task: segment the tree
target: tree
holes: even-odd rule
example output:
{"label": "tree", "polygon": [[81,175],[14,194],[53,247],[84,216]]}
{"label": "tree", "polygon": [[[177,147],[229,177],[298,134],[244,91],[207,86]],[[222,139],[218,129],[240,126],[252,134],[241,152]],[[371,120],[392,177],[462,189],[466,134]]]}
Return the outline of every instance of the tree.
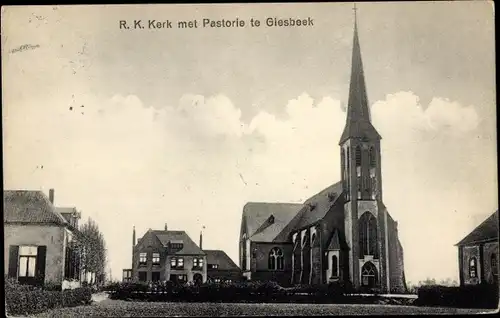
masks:
{"label": "tree", "polygon": [[81,247],[83,247],[82,268],[88,273],[93,273],[93,279],[90,281],[103,281],[106,274],[105,271],[107,251],[106,250],[104,236],[100,231],[96,222],[89,217],[85,224],[81,225],[79,230],[82,235],[81,242]]}

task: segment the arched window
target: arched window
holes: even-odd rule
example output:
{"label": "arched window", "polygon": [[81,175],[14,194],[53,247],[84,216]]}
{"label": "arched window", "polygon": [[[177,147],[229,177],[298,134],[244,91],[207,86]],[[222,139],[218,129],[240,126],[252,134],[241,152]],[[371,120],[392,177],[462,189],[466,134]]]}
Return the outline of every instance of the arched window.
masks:
{"label": "arched window", "polygon": [[368,287],[375,287],[377,282],[377,270],[374,264],[370,262],[368,262],[363,265],[361,273],[362,279],[362,285]]}
{"label": "arched window", "polygon": [[333,255],[332,258],[332,277],[338,277],[338,259],[336,255]]}
{"label": "arched window", "polygon": [[378,258],[378,242],[377,221],[375,217],[369,212],[365,212],[359,220],[358,225],[359,242],[360,258],[364,258],[365,255],[370,255],[374,257],[374,258]]}
{"label": "arched window", "polygon": [[359,146],[357,146],[355,151],[355,155],[356,167],[360,167],[362,162],[361,155],[361,150]]}
{"label": "arched window", "polygon": [[375,168],[376,166],[376,162],[375,151],[374,147],[370,147],[369,154],[370,168]]}
{"label": "arched window", "polygon": [[476,278],[477,276],[477,261],[475,257],[471,257],[469,261],[469,277],[472,278]]}
{"label": "arched window", "polygon": [[345,163],[345,150],[346,149],[342,148],[341,153],[341,174],[343,183],[342,184],[344,189],[346,188],[347,172],[345,168],[346,164]]}
{"label": "arched window", "polygon": [[306,246],[307,240],[307,234],[304,234],[302,241],[302,247]]}
{"label": "arched window", "polygon": [[311,239],[311,248],[314,244],[316,239],[316,233],[313,233]]}
{"label": "arched window", "polygon": [[269,256],[268,268],[272,270],[283,270],[284,268],[284,258],[283,253],[281,249],[277,247],[275,247],[270,251]]}
{"label": "arched window", "polygon": [[346,166],[347,164],[346,171],[346,185],[347,189],[346,194],[346,199],[349,200],[350,198],[350,149],[348,146],[346,149]]}

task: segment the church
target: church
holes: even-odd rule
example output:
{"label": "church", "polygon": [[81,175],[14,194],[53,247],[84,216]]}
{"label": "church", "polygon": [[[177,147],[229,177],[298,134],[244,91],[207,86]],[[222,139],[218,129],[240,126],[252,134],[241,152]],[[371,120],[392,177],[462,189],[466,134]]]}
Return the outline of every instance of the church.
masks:
{"label": "church", "polygon": [[398,223],[392,218],[383,202],[381,166],[381,137],[371,121],[356,21],[355,16],[349,95],[345,127],[339,141],[341,161],[341,180],[333,184],[306,200],[303,204],[250,202],[243,207],[239,246],[240,267],[247,280],[274,281],[283,286],[299,284],[314,285],[336,282],[349,282],[354,288],[396,293],[406,291],[403,257],[403,249],[398,237]]}

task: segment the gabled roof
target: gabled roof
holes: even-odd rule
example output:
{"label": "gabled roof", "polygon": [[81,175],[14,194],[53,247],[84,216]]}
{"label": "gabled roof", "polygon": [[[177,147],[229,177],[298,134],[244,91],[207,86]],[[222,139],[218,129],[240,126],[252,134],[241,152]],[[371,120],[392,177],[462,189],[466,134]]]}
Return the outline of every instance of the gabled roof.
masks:
{"label": "gabled roof", "polygon": [[338,231],[335,229],[327,247],[327,250],[339,250],[341,249],[339,235]]}
{"label": "gabled roof", "polygon": [[68,225],[65,219],[61,214],[57,212],[53,205],[42,191],[34,190],[4,190],[4,223],[17,223],[40,224],[45,224]]}
{"label": "gabled roof", "polygon": [[489,217],[474,229],[474,230],[458,243],[457,242],[456,246],[466,245],[470,245],[481,242],[491,241],[498,240],[499,234],[498,235],[499,229],[499,223],[498,209]]}
{"label": "gabled roof", "polygon": [[276,237],[294,217],[298,212],[302,206],[302,204],[287,203],[274,203],[250,202],[243,207],[243,218],[242,222],[246,225],[246,232],[248,236],[252,241],[265,242],[272,242]]}
{"label": "gabled roof", "polygon": [[220,250],[203,250],[206,254],[207,260],[206,259],[207,264],[217,264],[218,266],[217,270],[239,270],[239,268],[233,261],[224,251]]}
{"label": "gabled roof", "polygon": [[150,230],[151,233],[156,236],[161,243],[164,247],[168,247],[170,242],[174,243],[178,243],[182,242],[183,246],[182,248],[174,253],[176,255],[206,255],[198,246],[189,236],[185,231],[176,231],[154,230]]}

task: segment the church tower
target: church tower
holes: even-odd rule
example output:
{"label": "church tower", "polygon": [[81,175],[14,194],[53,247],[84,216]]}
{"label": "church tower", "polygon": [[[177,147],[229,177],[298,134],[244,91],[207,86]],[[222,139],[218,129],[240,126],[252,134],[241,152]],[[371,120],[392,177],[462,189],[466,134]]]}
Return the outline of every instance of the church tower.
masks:
{"label": "church tower", "polygon": [[382,203],[381,163],[380,146],[381,137],[371,122],[368,100],[357,27],[356,8],[354,8],[354,28],[351,73],[346,122],[339,144],[341,148],[341,171],[343,190],[345,197],[345,218],[344,223],[346,240],[349,247],[348,255],[349,263],[349,277],[355,287],[375,288],[384,291],[389,290],[389,265],[387,249],[387,215]]}

